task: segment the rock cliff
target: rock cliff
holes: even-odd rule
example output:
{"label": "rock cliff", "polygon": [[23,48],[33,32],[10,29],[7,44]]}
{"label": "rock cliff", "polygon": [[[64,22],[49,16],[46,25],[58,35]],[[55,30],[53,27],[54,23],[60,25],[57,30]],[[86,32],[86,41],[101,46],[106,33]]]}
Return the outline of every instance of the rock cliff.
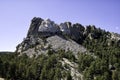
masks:
{"label": "rock cliff", "polygon": [[[31,55],[36,54],[40,53],[39,54],[47,52],[47,47],[51,46],[52,50],[56,51],[56,50],[60,49],[64,49],[66,51],[70,50],[71,51],[75,53],[76,55],[79,52],[85,52],[86,50],[85,48],[76,42],[74,42],[82,38],[80,37],[83,35],[84,35],[85,28],[80,24],[76,23],[77,24],[73,24],[69,22],[66,22],[62,23],[59,25],[55,23],[49,19],[45,20],[41,18],[34,17],[31,21],[30,27],[28,31],[27,37],[23,40],[23,42],[18,45],[17,48],[16,52],[21,54],[26,53],[28,54],[26,55],[30,55],[33,56]],[[37,48],[37,53],[35,49]]]}
{"label": "rock cliff", "polygon": [[2,77],[8,80],[38,80],[120,80],[119,76],[120,72],[120,42],[120,35],[116,33],[113,33],[97,28],[93,25],[89,25],[85,27],[78,23],[74,24],[70,22],[66,22],[58,24],[57,24],[49,19],[45,20],[41,18],[37,18],[35,17],[31,20],[30,29],[29,27],[28,33],[26,37],[17,47],[16,52],[9,54],[7,54],[11,52],[1,52],[0,55],[0,77]]}
{"label": "rock cliff", "polygon": [[[90,40],[99,39],[103,37],[103,36],[105,37],[108,44],[108,45],[112,45],[113,42],[111,40],[115,39],[119,47],[120,43],[120,39],[119,35],[112,33],[110,33],[100,29],[101,28],[97,28],[93,25],[89,25],[85,27],[78,23],[74,24],[73,24],[70,22],[66,22],[59,24],[59,25],[49,19],[44,20],[44,19],[38,17],[34,17],[31,21],[30,28],[29,27],[28,33],[26,37],[17,47],[16,52],[20,54],[26,53],[26,54],[30,56],[35,55],[41,54],[42,53],[46,53],[48,51],[48,47],[55,51],[61,49],[65,50],[66,51],[70,50],[71,51],[75,54],[83,52],[87,52],[87,50],[83,47],[85,43],[86,39]],[[83,43],[84,41],[84,44]]]}

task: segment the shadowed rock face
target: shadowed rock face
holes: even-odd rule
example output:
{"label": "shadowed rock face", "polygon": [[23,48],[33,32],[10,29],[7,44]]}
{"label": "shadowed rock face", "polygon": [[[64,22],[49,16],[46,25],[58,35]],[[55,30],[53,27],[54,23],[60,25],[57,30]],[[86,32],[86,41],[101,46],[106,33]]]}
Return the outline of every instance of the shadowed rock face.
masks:
{"label": "shadowed rock face", "polygon": [[50,34],[63,33],[63,34],[72,35],[79,36],[79,34],[84,32],[85,28],[81,25],[77,23],[76,24],[72,24],[69,22],[62,23],[59,25],[55,23],[54,22],[54,21],[49,20],[51,19],[43,20],[42,18],[38,18],[34,17],[31,21],[31,23],[28,33],[27,37],[31,36],[32,35],[36,36],[37,34],[37,37],[39,33],[43,33],[46,34],[44,33]]}
{"label": "shadowed rock face", "polygon": [[[85,52],[86,50],[86,49],[76,42],[74,42],[79,40],[82,44],[82,40],[85,32],[85,28],[80,24],[79,23],[73,24],[70,22],[66,22],[62,23],[59,25],[55,23],[49,19],[45,20],[41,18],[34,17],[31,21],[30,27],[28,31],[27,37],[23,40],[23,42],[18,45],[17,48],[16,52],[21,53],[21,54],[24,53],[30,54],[29,53],[33,54],[37,53],[33,50],[35,50],[35,47],[41,46],[46,47],[44,46],[48,47],[50,45],[53,50],[64,49],[65,51],[70,50],[75,53],[81,52]],[[37,54],[38,53],[43,53],[44,51],[44,54],[47,50],[46,51],[41,49],[42,48],[38,48]]]}
{"label": "shadowed rock face", "polygon": [[30,27],[28,31],[27,37],[31,35],[37,35],[38,33],[39,26],[40,26],[43,20],[42,18],[38,18],[34,17],[31,21]]}

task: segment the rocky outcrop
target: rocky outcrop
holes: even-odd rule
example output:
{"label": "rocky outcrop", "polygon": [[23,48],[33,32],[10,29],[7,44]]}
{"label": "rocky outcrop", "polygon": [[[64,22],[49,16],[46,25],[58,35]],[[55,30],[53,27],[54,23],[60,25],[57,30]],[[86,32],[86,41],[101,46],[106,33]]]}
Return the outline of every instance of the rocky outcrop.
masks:
{"label": "rocky outcrop", "polygon": [[[85,48],[74,41],[70,39],[68,40],[65,39],[60,37],[61,36],[54,35],[56,36],[52,36],[45,39],[47,40],[43,41],[42,39],[40,44],[30,48],[21,52],[19,51],[20,54],[27,54],[28,56],[33,57],[33,55],[37,55],[35,56],[42,54],[42,53],[46,54],[47,53],[49,49],[51,49],[55,51],[61,50],[61,49],[66,51],[66,52],[70,50],[71,51],[72,51],[75,56],[76,54],[77,56],[78,52],[82,53],[87,51]],[[21,48],[20,49],[21,51]]]}
{"label": "rocky outcrop", "polygon": [[49,19],[42,21],[41,25],[39,27],[38,32],[48,32],[55,33],[60,31],[60,30],[59,26]]}
{"label": "rocky outcrop", "polygon": [[77,54],[79,52],[84,52],[87,50],[85,48],[74,41],[70,39],[68,40],[66,40],[58,36],[53,36],[48,38],[47,37],[47,41],[48,45],[51,45],[51,48],[55,50],[57,50],[62,49],[66,51],[70,50],[71,51],[75,54]]}
{"label": "rocky outcrop", "polygon": [[31,21],[30,27],[28,31],[27,37],[29,37],[31,35],[38,35],[38,31],[39,27],[41,24],[43,20],[44,19],[40,18],[34,17]]}
{"label": "rocky outcrop", "polygon": [[73,24],[69,22],[62,23],[59,25],[50,20],[51,19],[44,20],[41,18],[34,17],[31,21],[30,27],[28,31],[27,37],[23,40],[23,42],[18,45],[17,48],[16,52],[21,54],[26,53],[28,54],[26,55],[32,56],[34,54],[39,54],[47,52],[47,50],[46,50],[49,45],[51,45],[51,47],[53,50],[64,49],[65,51],[70,50],[76,54],[79,52],[85,52],[86,50],[86,49],[76,42],[75,41],[79,40],[83,34],[85,29],[83,26],[77,23],[75,24]]}
{"label": "rocky outcrop", "polygon": [[120,35],[116,33],[111,33],[111,39],[116,40],[120,40]]}
{"label": "rocky outcrop", "polygon": [[[57,33],[60,34],[62,33],[65,34],[72,36],[71,35],[79,36],[80,32],[82,34],[84,32],[85,28],[80,24],[79,23],[73,24],[69,22],[62,23],[59,25],[55,24],[54,21],[49,20],[51,19],[44,20],[40,18],[36,18],[36,17],[32,19],[30,27],[28,33],[27,37],[31,36],[32,35],[37,36],[37,38],[39,34],[39,37],[43,35],[44,34],[52,34],[50,35],[55,34]],[[42,36],[45,37],[47,36]]]}
{"label": "rocky outcrop", "polygon": [[[70,62],[68,59],[64,58],[60,61],[62,64],[63,67],[64,65],[64,69],[67,71],[70,71],[72,78],[72,80],[83,80],[83,74],[81,74],[78,70],[78,64],[74,62]],[[66,64],[68,68],[65,68],[65,66]],[[64,80],[66,80],[65,78]]]}

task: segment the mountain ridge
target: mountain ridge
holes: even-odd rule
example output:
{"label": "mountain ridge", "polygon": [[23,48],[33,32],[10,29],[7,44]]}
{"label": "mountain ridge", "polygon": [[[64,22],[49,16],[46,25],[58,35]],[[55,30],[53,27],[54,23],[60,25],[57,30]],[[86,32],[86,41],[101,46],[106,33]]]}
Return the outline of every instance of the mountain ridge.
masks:
{"label": "mountain ridge", "polygon": [[[120,38],[119,34],[118,34],[107,32],[99,28],[97,28],[93,25],[89,25],[85,27],[78,23],[73,24],[70,22],[59,23],[61,24],[59,25],[55,23],[56,22],[50,20],[50,19],[45,20],[41,18],[37,17],[34,17],[31,21],[30,27],[28,31],[27,36],[23,41],[22,43],[17,46],[16,52],[18,53],[22,53],[22,52],[27,50],[32,47],[36,47],[34,46],[39,45],[46,46],[44,45],[46,42],[47,37],[49,40],[49,37],[57,35],[57,36],[61,37],[61,39],[69,41],[69,40],[73,40],[71,41],[78,43],[78,45],[83,45],[84,40],[88,37],[90,39],[99,39],[104,33],[107,34],[103,36],[106,36],[107,40],[111,39],[112,40],[114,39],[118,41],[119,43]],[[79,51],[81,50],[77,50],[77,54]],[[56,38],[53,38],[53,42],[54,40]],[[57,43],[53,44],[56,45],[57,45]],[[50,44],[48,45],[52,45],[52,46],[54,45]],[[70,46],[68,49],[71,48]],[[62,44],[61,42],[60,44]]]}
{"label": "mountain ridge", "polygon": [[62,80],[120,80],[120,35],[116,33],[113,33],[97,28],[93,25],[89,25],[85,27],[78,23],[74,24],[70,22],[65,22],[58,25],[49,19],[45,20],[41,18],[38,18],[34,17],[31,21],[30,27],[27,34],[26,38],[16,47],[16,51],[14,53],[8,54],[1,53],[0,56],[0,77],[10,80]]}
{"label": "mountain ridge", "polygon": [[[83,26],[77,23],[72,25],[70,22],[61,23],[60,25],[55,24],[54,21],[49,20],[51,19],[43,20],[42,18],[38,18],[34,17],[31,21],[31,23],[30,27],[28,31],[27,37],[24,39],[22,43],[17,46],[17,48],[16,52],[21,53],[21,52],[26,50],[30,48],[32,46],[36,46],[38,44],[42,44],[43,46],[45,39],[46,39],[52,36],[53,36],[57,37],[55,35],[59,36],[60,38],[61,36],[61,41],[63,38],[63,41],[67,39],[67,38],[69,39],[71,39],[66,36],[70,36],[73,35],[73,39],[78,40],[77,36],[82,35],[83,35],[83,33],[85,29]],[[81,50],[77,50],[77,52],[79,51]],[[67,42],[66,40],[65,44]],[[69,46],[68,50],[70,48]],[[77,43],[76,46],[78,45]],[[60,44],[62,44],[61,42]],[[24,45],[24,49],[23,47]]]}

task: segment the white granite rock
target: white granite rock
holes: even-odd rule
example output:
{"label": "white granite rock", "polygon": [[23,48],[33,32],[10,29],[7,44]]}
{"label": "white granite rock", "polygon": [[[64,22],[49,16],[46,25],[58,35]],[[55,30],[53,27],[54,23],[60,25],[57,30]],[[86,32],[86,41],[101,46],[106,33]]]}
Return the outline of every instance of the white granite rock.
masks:
{"label": "white granite rock", "polygon": [[54,33],[60,31],[59,27],[52,21],[49,19],[42,21],[41,25],[39,26],[39,30],[37,31],[42,32],[53,32]]}

